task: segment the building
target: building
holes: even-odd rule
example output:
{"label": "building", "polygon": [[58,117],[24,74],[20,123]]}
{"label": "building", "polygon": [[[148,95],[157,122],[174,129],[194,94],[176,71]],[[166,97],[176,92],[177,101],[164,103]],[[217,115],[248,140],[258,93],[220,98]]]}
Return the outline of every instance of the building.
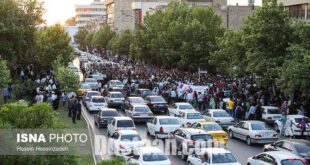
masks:
{"label": "building", "polygon": [[289,16],[292,18],[303,19],[309,22],[310,20],[310,0],[278,0],[279,3],[282,3],[286,10],[287,9],[289,12]]}
{"label": "building", "polygon": [[77,25],[79,28],[89,26],[96,25],[96,27],[106,22],[106,16],[105,5],[104,1],[98,0],[93,0],[95,1],[90,4],[86,5],[75,5],[76,17],[76,21]]}

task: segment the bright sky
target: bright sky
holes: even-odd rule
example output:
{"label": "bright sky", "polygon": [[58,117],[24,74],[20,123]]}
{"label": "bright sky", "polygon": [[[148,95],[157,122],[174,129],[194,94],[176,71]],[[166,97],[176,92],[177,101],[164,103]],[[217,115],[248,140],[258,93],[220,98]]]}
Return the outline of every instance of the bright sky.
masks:
{"label": "bright sky", "polygon": [[46,11],[45,15],[43,17],[46,21],[47,25],[51,25],[57,23],[64,23],[66,19],[71,18],[69,17],[75,16],[75,4],[88,4],[91,2],[93,2],[93,0],[41,0],[45,3],[44,4]]}

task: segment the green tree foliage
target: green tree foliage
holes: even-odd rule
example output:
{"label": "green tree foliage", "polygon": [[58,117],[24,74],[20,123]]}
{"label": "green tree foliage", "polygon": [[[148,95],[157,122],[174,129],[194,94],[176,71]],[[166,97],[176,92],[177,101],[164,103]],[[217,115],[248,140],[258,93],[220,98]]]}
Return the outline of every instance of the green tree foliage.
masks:
{"label": "green tree foliage", "polygon": [[38,66],[47,67],[51,67],[53,62],[58,59],[59,61],[60,59],[61,64],[66,65],[71,61],[74,59],[73,49],[69,44],[71,39],[70,38],[61,25],[57,24],[56,25],[49,27],[45,27],[42,29],[37,31],[36,34],[36,41],[35,45],[36,55],[37,60],[36,61]]}
{"label": "green tree foliage", "polygon": [[75,26],[76,24],[76,17],[72,17],[70,18],[65,21],[65,25],[68,26]]}
{"label": "green tree foliage", "polygon": [[55,70],[54,73],[57,79],[61,85],[61,89],[62,91],[71,92],[77,92],[77,91],[80,86],[80,82],[79,75],[75,73],[75,72],[68,68],[62,66],[58,66],[58,67],[53,69]]}
{"label": "green tree foliage", "polygon": [[1,74],[0,79],[0,89],[8,85],[8,84],[10,80],[10,73],[7,67],[6,61],[4,61],[0,59],[0,76]]}
{"label": "green tree foliage", "polygon": [[85,40],[86,38],[87,47],[92,49],[94,46],[94,40],[95,32],[89,32],[86,37]]}
{"label": "green tree foliage", "polygon": [[279,77],[280,69],[285,61],[292,31],[290,26],[290,22],[288,13],[281,4],[279,6],[276,0],[270,0],[270,2],[264,4],[263,7],[258,8],[254,11],[253,15],[248,18],[243,29],[245,38],[244,43],[245,43],[247,59],[248,63],[247,67],[248,71],[255,73],[262,78],[261,84],[267,85],[272,84]]}
{"label": "green tree foliage", "polygon": [[120,34],[121,35],[116,35],[110,42],[110,49],[115,53],[120,54],[118,55],[123,55],[128,56],[130,52],[130,47],[133,36],[132,38],[132,32],[131,34],[130,30],[125,30],[125,31]]}
{"label": "green tree foliage", "polygon": [[141,53],[136,52],[143,50],[144,58],[155,64],[160,64],[169,67],[177,67],[183,69],[195,70],[199,67],[209,66],[208,61],[210,57],[210,52],[217,50],[216,38],[222,36],[223,30],[221,27],[221,18],[213,11],[211,7],[206,8],[198,7],[190,7],[183,3],[177,3],[176,1],[172,1],[164,11],[159,11],[152,15],[147,15],[144,20],[144,24],[141,31],[137,34],[135,36],[142,38],[140,41],[142,43],[133,42],[131,47],[132,53],[137,53],[139,58]]}
{"label": "green tree foliage", "polygon": [[42,23],[42,16],[44,11],[42,3],[37,0],[1,0],[0,3],[0,57],[4,58],[9,63],[16,63],[20,64],[31,63],[33,60],[34,32],[36,31],[35,25]]}
{"label": "green tree foliage", "polygon": [[216,67],[218,73],[226,74],[230,76],[244,76],[246,73],[246,59],[245,52],[246,50],[243,41],[243,33],[239,31],[226,30],[223,37],[219,38],[218,38],[217,42],[219,49],[211,54],[210,63]]}
{"label": "green tree foliage", "polygon": [[86,39],[87,35],[88,37],[89,32],[84,28],[80,29],[79,29],[77,33],[74,37],[75,42],[80,45],[78,46],[82,49],[86,49],[86,47],[88,43]]}
{"label": "green tree foliage", "polygon": [[96,30],[94,37],[93,35],[93,40],[92,40],[94,45],[98,50],[105,49],[107,48],[109,41],[113,38],[115,34],[109,27],[106,26],[101,28],[97,31]]}
{"label": "green tree foliage", "polygon": [[32,98],[33,96],[33,91],[35,90],[37,86],[35,82],[33,81],[26,81],[22,82],[19,82],[15,84],[13,89],[13,93],[17,100],[18,99],[29,100],[34,99]]}

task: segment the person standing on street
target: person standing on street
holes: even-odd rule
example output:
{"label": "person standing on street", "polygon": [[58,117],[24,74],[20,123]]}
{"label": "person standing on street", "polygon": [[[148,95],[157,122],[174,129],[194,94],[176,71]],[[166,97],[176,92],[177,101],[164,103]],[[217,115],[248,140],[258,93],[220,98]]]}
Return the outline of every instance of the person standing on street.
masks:
{"label": "person standing on street", "polygon": [[77,116],[77,120],[80,120],[81,116],[82,106],[80,102],[80,98],[78,98],[78,103]]}
{"label": "person standing on street", "polygon": [[232,118],[233,116],[234,118],[234,100],[233,102],[232,98],[231,96],[227,103],[228,107],[227,106],[228,112]]}
{"label": "person standing on street", "polygon": [[10,98],[11,95],[8,87],[6,87],[2,89],[2,92],[4,104],[7,103],[7,102]]}
{"label": "person standing on street", "polygon": [[256,107],[254,103],[253,105],[251,105],[249,112],[248,120],[249,119],[250,120],[254,120],[256,112]]}
{"label": "person standing on street", "polygon": [[78,108],[78,100],[74,97],[72,100],[72,107],[71,109],[72,121],[75,125],[76,124],[76,120]]}
{"label": "person standing on street", "polygon": [[301,136],[304,140],[305,139],[305,135],[304,134],[308,125],[309,128],[309,124],[307,122],[305,117],[304,116],[298,124],[297,127],[301,129]]}
{"label": "person standing on street", "polygon": [[282,112],[282,117],[281,115],[280,121],[282,124],[282,128],[278,128],[280,132],[281,137],[282,136],[285,136],[285,128],[287,117],[285,113],[286,112]]}

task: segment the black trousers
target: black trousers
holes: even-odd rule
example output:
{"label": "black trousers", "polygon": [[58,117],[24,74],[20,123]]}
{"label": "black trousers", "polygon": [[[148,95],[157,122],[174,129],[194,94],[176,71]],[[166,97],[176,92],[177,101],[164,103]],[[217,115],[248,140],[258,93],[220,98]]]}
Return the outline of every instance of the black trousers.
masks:
{"label": "black trousers", "polygon": [[69,117],[73,116],[71,115],[72,113],[72,109],[70,107],[68,110],[68,117]]}
{"label": "black trousers", "polygon": [[76,111],[73,111],[72,114],[72,122],[75,123],[76,123],[76,118],[77,114]]}

